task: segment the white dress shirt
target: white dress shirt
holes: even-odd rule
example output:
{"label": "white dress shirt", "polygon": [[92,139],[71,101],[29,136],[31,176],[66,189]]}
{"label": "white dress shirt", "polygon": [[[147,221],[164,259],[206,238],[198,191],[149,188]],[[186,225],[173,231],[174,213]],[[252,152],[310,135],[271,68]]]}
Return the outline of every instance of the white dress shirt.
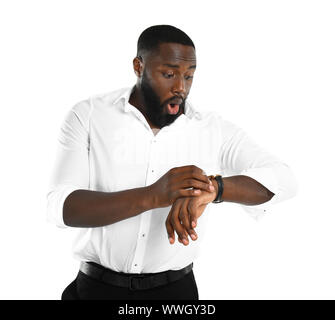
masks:
{"label": "white dress shirt", "polygon": [[[244,175],[252,177],[275,194],[271,200],[263,204],[254,206],[240,205],[255,217],[263,214],[270,205],[293,196],[296,191],[295,179],[289,168],[277,158],[264,150],[248,137],[244,131],[214,112],[199,113],[188,101],[185,106],[185,114],[180,115],[171,125],[164,127],[155,134],[140,111],[128,102],[132,88],[125,88],[110,93],[97,95],[76,104],[67,114],[62,125],[57,147],[57,155],[47,194],[47,219],[60,227],[67,227],[63,220],[63,204],[67,196],[75,190],[82,189],[106,192],[113,192],[147,186],[155,182],[171,168],[188,165],[195,165],[204,170],[207,175],[219,174],[223,176]],[[210,203],[199,219],[196,231],[199,237],[197,241],[190,241],[187,247],[177,241],[172,246],[169,242],[165,225],[165,221],[171,207],[150,210],[110,225],[93,228],[76,228],[78,233],[73,246],[73,253],[75,258],[82,261],[93,261],[118,272],[133,273],[150,273],[180,269],[193,262],[198,255],[206,224],[208,210],[213,206],[224,206],[224,203],[216,204]]]}

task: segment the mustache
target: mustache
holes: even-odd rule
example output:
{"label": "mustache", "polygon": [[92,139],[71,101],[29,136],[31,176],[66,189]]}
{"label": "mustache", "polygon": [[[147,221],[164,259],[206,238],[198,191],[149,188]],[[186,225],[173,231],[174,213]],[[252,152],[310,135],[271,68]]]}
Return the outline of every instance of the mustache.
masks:
{"label": "mustache", "polygon": [[186,99],[187,98],[183,98],[179,96],[174,96],[176,97],[173,97],[167,100],[163,103],[163,105],[168,104],[176,104],[181,105],[185,103]]}

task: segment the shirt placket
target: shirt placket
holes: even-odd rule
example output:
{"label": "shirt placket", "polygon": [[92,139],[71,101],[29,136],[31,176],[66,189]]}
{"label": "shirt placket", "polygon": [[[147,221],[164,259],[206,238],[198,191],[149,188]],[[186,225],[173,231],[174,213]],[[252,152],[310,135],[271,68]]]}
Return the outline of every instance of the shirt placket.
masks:
{"label": "shirt placket", "polygon": [[[143,262],[146,249],[151,221],[152,210],[150,210],[145,212],[140,215],[140,223],[138,232],[137,237],[136,247],[132,263],[130,273],[141,273],[143,269]],[[147,171],[145,185],[147,186],[153,184],[157,179],[157,167],[156,169],[157,162],[157,158],[158,146],[157,139],[154,135],[150,140]]]}

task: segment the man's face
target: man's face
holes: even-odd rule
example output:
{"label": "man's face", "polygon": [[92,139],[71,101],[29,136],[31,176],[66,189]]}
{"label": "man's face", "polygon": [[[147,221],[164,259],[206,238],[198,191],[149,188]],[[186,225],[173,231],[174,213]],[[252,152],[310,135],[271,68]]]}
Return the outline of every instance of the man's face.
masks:
{"label": "man's face", "polygon": [[144,59],[144,69],[140,84],[140,88],[143,96],[146,109],[146,115],[153,124],[161,128],[170,124],[176,120],[184,111],[185,101],[190,91],[196,66],[196,59],[194,47],[173,43],[164,43],[160,45],[158,50],[147,55]]}

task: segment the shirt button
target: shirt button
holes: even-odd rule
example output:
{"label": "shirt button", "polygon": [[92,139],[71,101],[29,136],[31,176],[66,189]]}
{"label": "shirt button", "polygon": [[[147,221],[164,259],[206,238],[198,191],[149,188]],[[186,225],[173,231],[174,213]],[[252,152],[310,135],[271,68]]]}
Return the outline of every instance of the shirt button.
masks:
{"label": "shirt button", "polygon": [[137,266],[137,264],[134,265]]}
{"label": "shirt button", "polygon": [[142,237],[146,236],[144,235],[146,234],[142,234]]}
{"label": "shirt button", "polygon": [[150,171],[153,173],[154,171],[155,170]]}

